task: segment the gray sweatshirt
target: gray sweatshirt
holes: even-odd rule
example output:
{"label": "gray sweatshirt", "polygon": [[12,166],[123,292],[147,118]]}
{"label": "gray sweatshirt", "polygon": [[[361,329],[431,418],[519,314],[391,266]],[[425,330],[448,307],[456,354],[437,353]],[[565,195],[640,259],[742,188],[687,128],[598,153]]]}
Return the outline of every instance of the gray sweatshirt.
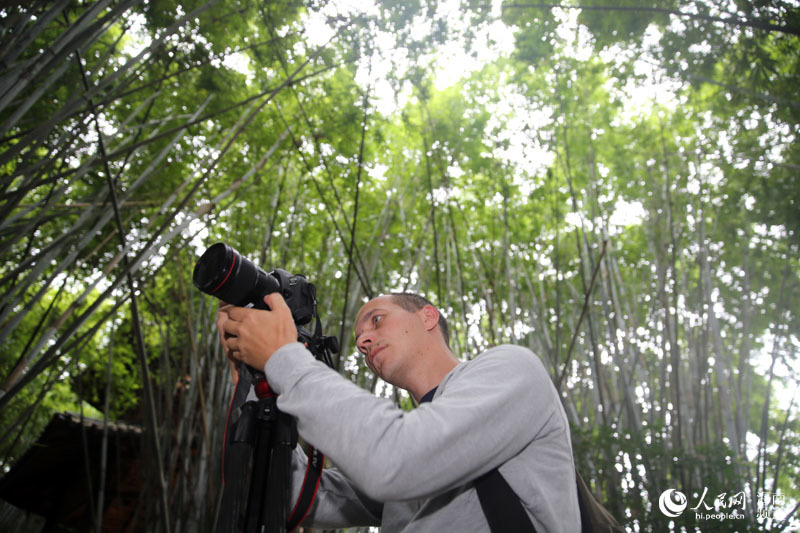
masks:
{"label": "gray sweatshirt", "polygon": [[[509,345],[493,348],[471,361],[460,364],[442,380],[431,403],[424,403],[411,412],[405,412],[386,399],[375,397],[317,361],[298,342],[277,350],[264,367],[270,386],[279,394],[278,408],[298,418],[299,435],[326,454],[339,469],[325,469],[316,501],[303,525],[326,528],[380,525],[384,533],[485,532],[490,531],[472,482],[481,475],[497,467],[521,501],[538,532],[579,532],[580,523],[568,421],[551,381],[541,361],[528,349]],[[297,448],[293,463],[293,498],[297,497],[305,469],[305,455]]]}

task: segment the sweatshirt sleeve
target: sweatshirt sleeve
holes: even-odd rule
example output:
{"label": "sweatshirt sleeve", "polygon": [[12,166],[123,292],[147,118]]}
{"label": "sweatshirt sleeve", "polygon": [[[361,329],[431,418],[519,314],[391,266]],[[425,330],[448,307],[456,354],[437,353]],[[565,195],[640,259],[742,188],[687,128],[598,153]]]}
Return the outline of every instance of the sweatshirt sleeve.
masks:
{"label": "sweatshirt sleeve", "polygon": [[[324,529],[333,529],[360,526],[380,526],[383,506],[378,502],[373,501],[357,490],[341,472],[334,468],[327,468],[323,470],[317,494],[307,516],[302,522],[303,526]],[[292,502],[296,501],[304,481],[308,458],[298,445],[294,451],[292,462]]]}
{"label": "sweatshirt sleeve", "polygon": [[534,439],[549,431],[563,431],[554,400],[555,390],[541,362],[531,351],[515,346],[501,346],[488,351],[470,363],[457,368],[460,375],[447,381],[444,391],[431,403],[426,403],[411,412],[404,412],[386,399],[374,397],[312,358],[301,344],[295,343],[277,350],[264,368],[270,383],[279,394],[278,407],[297,418],[300,434],[332,459],[346,476],[371,498],[380,501],[397,501],[427,497],[464,484],[497,467],[516,455]]}

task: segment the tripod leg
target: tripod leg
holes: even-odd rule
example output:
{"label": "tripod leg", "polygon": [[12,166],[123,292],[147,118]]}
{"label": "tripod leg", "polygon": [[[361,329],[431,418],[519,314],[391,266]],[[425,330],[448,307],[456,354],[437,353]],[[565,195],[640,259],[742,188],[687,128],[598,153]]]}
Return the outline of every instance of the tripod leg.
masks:
{"label": "tripod leg", "polygon": [[[272,451],[272,421],[260,421],[256,445],[253,456],[253,466],[251,474],[251,480],[246,513],[244,533],[261,533],[262,529],[264,508],[262,504],[268,495],[267,481],[269,476]],[[268,529],[265,531],[273,531]]]}
{"label": "tripod leg", "polygon": [[285,532],[288,518],[290,471],[291,456],[297,441],[296,421],[291,417],[283,413],[279,413],[274,429],[271,453],[270,469],[267,481],[267,492],[265,500],[265,521],[268,532]]}
{"label": "tripod leg", "polygon": [[227,480],[223,487],[220,516],[217,525],[216,533],[229,533],[239,531],[241,523],[242,514],[245,509],[244,492],[246,477],[246,470],[249,464],[250,453],[253,449],[245,443],[237,443],[226,467],[234,475],[229,475]]}
{"label": "tripod leg", "polygon": [[255,402],[250,402],[241,406],[241,414],[233,424],[229,418],[225,434],[223,491],[220,508],[220,512],[216,529],[217,533],[232,533],[240,531],[242,523],[243,514],[246,508],[245,489],[250,470],[250,460],[257,435],[256,431]]}

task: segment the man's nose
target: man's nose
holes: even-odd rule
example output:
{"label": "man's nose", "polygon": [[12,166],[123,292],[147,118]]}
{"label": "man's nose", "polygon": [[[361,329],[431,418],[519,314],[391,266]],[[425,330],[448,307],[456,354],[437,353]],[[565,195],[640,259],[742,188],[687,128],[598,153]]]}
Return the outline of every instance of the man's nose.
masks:
{"label": "man's nose", "polygon": [[362,333],[357,342],[357,348],[364,354],[366,354],[368,347],[372,344],[373,340],[371,333]]}

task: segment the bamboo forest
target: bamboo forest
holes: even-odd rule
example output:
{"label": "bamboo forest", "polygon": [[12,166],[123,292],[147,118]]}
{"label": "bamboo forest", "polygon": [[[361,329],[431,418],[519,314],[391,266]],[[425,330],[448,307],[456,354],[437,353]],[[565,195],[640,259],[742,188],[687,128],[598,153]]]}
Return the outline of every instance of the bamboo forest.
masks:
{"label": "bamboo forest", "polygon": [[464,362],[499,344],[519,344],[539,355],[569,420],[575,465],[593,494],[627,531],[792,531],[800,527],[800,170],[800,9],[797,0],[566,0],[555,4],[491,0],[37,0],[0,3],[0,529],[4,531],[215,532],[220,513],[223,440],[234,384],[217,329],[218,300],[193,286],[193,267],[206,248],[223,241],[268,273],[277,268],[306,276],[316,289],[318,324],[341,345],[331,364],[346,379],[408,412],[418,406],[413,396],[375,376],[356,347],[352,327],[363,303],[381,294],[406,290],[425,295],[449,318],[451,350]]}

